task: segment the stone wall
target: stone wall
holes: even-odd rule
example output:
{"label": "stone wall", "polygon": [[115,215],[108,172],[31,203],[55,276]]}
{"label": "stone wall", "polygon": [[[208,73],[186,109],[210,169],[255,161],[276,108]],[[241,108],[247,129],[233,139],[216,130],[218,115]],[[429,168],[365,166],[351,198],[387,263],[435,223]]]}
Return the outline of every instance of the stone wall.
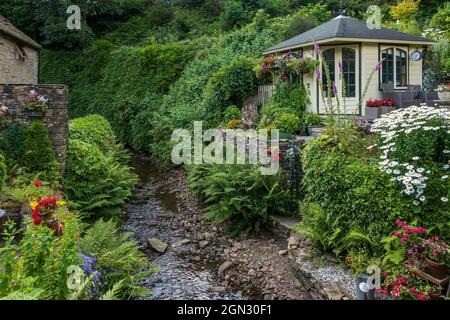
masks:
{"label": "stone wall", "polygon": [[29,91],[35,89],[49,100],[47,109],[42,120],[48,129],[50,138],[52,141],[56,155],[61,167],[61,172],[64,172],[67,155],[67,148],[69,131],[68,128],[68,113],[67,109],[68,101],[68,87],[61,85],[24,85],[0,84],[0,101],[4,103],[9,109],[8,114],[14,121],[18,121],[26,125],[30,124],[31,120],[22,111],[26,104],[26,98]]}
{"label": "stone wall", "polygon": [[36,49],[24,45],[23,47],[28,57],[24,60],[16,59],[16,51],[15,42],[10,38],[1,33],[0,34],[0,83],[17,84],[29,83],[34,84],[38,83],[38,66],[39,54]]}

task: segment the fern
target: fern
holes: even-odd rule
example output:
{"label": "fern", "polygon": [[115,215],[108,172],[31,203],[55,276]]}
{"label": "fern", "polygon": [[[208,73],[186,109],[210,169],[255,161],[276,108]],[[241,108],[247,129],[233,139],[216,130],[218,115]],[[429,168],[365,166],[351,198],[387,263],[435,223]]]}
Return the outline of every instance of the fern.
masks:
{"label": "fern", "polygon": [[97,258],[97,267],[101,270],[114,271],[107,273],[106,277],[111,291],[118,282],[122,284],[114,289],[115,295],[119,295],[122,298],[132,298],[144,295],[149,294],[148,290],[139,285],[140,280],[148,276],[154,269],[149,268],[147,258],[144,253],[139,250],[138,242],[130,239],[131,233],[119,232],[115,222],[111,220],[107,221],[100,219],[87,231],[80,243],[80,246],[84,254]]}

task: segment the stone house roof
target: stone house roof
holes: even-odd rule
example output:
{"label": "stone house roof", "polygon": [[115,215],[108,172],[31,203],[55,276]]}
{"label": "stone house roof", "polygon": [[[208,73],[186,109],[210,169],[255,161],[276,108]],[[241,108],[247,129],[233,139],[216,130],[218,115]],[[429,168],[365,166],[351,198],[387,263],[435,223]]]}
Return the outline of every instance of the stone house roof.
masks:
{"label": "stone house roof", "polygon": [[36,42],[16,27],[2,16],[0,14],[0,33],[3,33],[29,46],[36,49],[41,49],[42,47]]}
{"label": "stone house roof", "polygon": [[426,45],[432,45],[435,41],[421,37],[400,32],[395,30],[384,28],[369,28],[366,22],[341,15],[325,23],[285,41],[282,42],[264,51],[265,53],[272,52],[313,44],[314,41],[324,41],[340,39],[342,41],[346,39],[360,39],[363,41],[377,41],[381,42],[386,41],[392,41],[416,43]]}

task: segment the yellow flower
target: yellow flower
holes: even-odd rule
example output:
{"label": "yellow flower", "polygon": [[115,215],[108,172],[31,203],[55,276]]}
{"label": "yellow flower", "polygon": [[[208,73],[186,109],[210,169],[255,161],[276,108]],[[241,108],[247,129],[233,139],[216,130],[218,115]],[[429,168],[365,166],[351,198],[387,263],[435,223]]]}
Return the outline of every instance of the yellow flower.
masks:
{"label": "yellow flower", "polygon": [[35,208],[38,204],[38,202],[34,200],[31,200],[29,203],[32,210],[36,209]]}
{"label": "yellow flower", "polygon": [[57,206],[62,207],[60,206],[65,206],[66,204],[67,203],[63,200],[59,200],[56,202]]}

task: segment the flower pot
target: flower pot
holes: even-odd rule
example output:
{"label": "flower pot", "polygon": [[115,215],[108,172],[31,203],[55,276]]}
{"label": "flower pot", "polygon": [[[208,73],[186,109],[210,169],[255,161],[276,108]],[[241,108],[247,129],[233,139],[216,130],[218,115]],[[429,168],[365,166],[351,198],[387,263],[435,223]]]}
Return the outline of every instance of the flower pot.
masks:
{"label": "flower pot", "polygon": [[432,260],[427,257],[425,257],[425,261],[427,265],[427,269],[426,271],[432,276],[437,279],[444,279],[448,274],[448,268],[446,265],[436,262]]}
{"label": "flower pot", "polygon": [[440,100],[445,101],[450,101],[450,91],[438,91],[438,96]]}
{"label": "flower pot", "polygon": [[280,131],[279,132],[279,139],[281,139],[285,140],[290,139],[293,134],[292,132]]}
{"label": "flower pot", "polygon": [[24,114],[29,117],[33,119],[39,119],[43,117],[44,113],[41,111],[24,111]]}
{"label": "flower pot", "polygon": [[318,136],[323,132],[325,127],[322,125],[316,125],[314,126],[308,126],[307,128],[307,132],[309,136],[314,136],[314,137]]}
{"label": "flower pot", "polygon": [[382,108],[380,107],[366,107],[365,110],[365,115],[366,119],[371,120],[376,119],[380,117],[382,113]]}
{"label": "flower pot", "polygon": [[382,106],[381,109],[381,114],[385,114],[390,112],[394,110],[395,108],[391,106]]}

